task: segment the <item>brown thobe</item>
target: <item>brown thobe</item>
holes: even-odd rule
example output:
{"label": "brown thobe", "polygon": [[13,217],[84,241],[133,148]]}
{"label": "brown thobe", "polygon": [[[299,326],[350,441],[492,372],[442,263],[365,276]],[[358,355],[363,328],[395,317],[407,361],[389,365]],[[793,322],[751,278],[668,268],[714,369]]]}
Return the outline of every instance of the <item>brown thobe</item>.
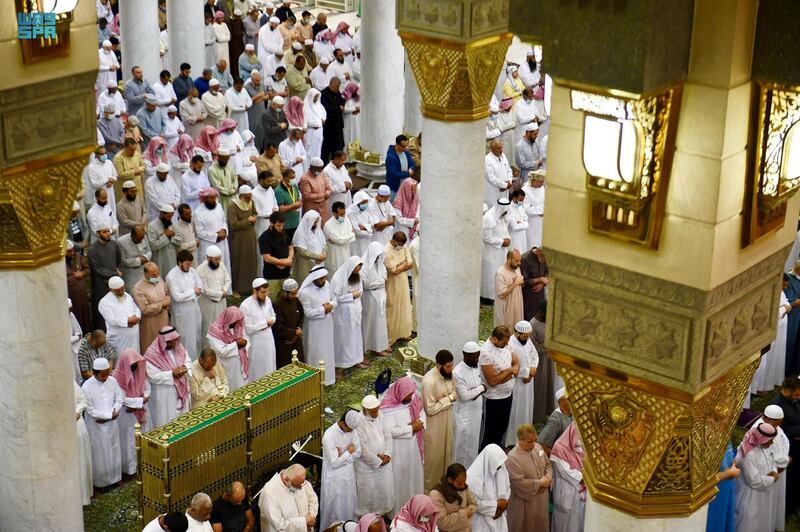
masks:
{"label": "brown thobe", "polygon": [[[79,323],[84,333],[90,332],[91,328],[91,324],[90,311],[91,307],[87,291],[87,281],[90,271],[87,260],[81,255],[76,253],[72,258],[66,258],[66,264],[68,291],[68,296],[72,302],[72,311]],[[80,280],[75,274],[83,274]]]}
{"label": "brown thobe", "polygon": [[124,197],[117,203],[117,217],[119,224],[119,236],[123,236],[131,232],[134,226],[141,224],[146,231],[147,225],[146,211],[141,200],[138,196],[133,202]]}
{"label": "brown thobe", "polygon": [[229,242],[231,261],[230,270],[234,292],[241,294],[249,294],[252,290],[252,281],[259,276],[258,267],[257,242],[254,223],[250,223],[249,217],[256,217],[255,207],[252,202],[245,204],[238,198],[234,198],[227,207],[227,224],[230,231]]}
{"label": "brown thobe", "polygon": [[283,162],[280,156],[276,153],[272,158],[268,158],[262,153],[257,158],[255,163],[258,175],[265,171],[269,173],[270,177],[268,184],[273,188],[277,187],[282,179],[282,170],[284,166]]}
{"label": "brown thobe", "polygon": [[546,326],[545,322],[541,322],[534,319],[530,321],[533,329],[531,338],[539,356],[539,363],[536,374],[534,378],[534,399],[533,422],[542,422],[546,421],[550,414],[556,407],[554,395],[554,387],[555,371],[553,363],[549,357],[545,345],[545,330]]}
{"label": "brown thobe", "polygon": [[150,283],[146,278],[142,278],[134,286],[131,293],[134,300],[142,314],[141,321],[139,325],[140,353],[144,353],[157,337],[161,328],[169,324],[168,307],[171,300],[166,283],[161,278],[158,283]]}
{"label": "brown thobe", "polygon": [[536,255],[529,251],[522,255],[520,270],[525,281],[522,290],[524,319],[531,320],[538,310],[541,302],[545,300],[545,290],[543,289],[538,292],[533,292],[533,279],[541,277],[547,277],[549,273],[546,262],[540,262]]}
{"label": "brown thobe", "polygon": [[322,171],[316,177],[308,169],[298,181],[298,187],[302,195],[302,210],[303,214],[312,210],[318,211],[322,219],[321,228],[331,215],[328,199],[331,193],[331,183]]}
{"label": "brown thobe", "polygon": [[426,425],[424,433],[424,486],[426,492],[432,489],[441,479],[445,474],[447,468],[452,462],[454,430],[452,402],[457,398],[453,378],[445,379],[441,374],[438,368],[434,366],[422,379],[422,392],[423,404],[426,416]]}
{"label": "brown thobe", "polygon": [[235,77],[239,76],[238,63],[239,56],[244,52],[245,29],[241,17],[229,18],[225,21],[230,31],[231,39],[228,45],[229,53],[229,59],[228,63],[230,66],[231,75]]}
{"label": "brown thobe", "polygon": [[504,298],[499,295],[504,292],[517,280],[521,280],[522,276],[519,269],[512,270],[505,264],[497,270],[495,277],[495,292],[497,295],[494,302],[494,326],[504,325],[513,330],[515,325],[523,319],[523,302],[521,285],[514,287],[508,295]]}
{"label": "brown thobe", "polygon": [[438,518],[437,522],[438,530],[442,532],[471,532],[471,518],[467,516],[467,508],[471,507],[473,512],[477,511],[478,501],[472,492],[468,489],[458,492],[461,497],[461,503],[446,501],[444,495],[439,491],[433,488],[429,495],[438,511]]}
{"label": "brown thobe", "polygon": [[552,482],[552,466],[541,445],[536,443],[532,452],[525,451],[517,445],[508,453],[508,458],[505,464],[510,479],[511,491],[507,509],[507,522],[509,532],[549,532],[549,516],[548,511],[549,489],[540,494],[538,492],[544,479]]}
{"label": "brown thobe", "polygon": [[273,302],[273,306],[276,316],[276,321],[272,327],[275,341],[276,353],[276,367],[280,368],[291,363],[292,351],[297,349],[299,361],[304,361],[304,355],[301,337],[296,336],[296,330],[302,327],[304,316],[303,308],[298,299],[290,300],[282,289]]}
{"label": "brown thobe", "polygon": [[387,327],[390,345],[394,344],[398,339],[407,338],[411,335],[413,323],[408,277],[407,272],[395,273],[399,265],[403,262],[411,262],[411,257],[406,245],[396,250],[390,241],[386,246],[384,263],[388,274],[386,285],[387,300],[386,307]]}

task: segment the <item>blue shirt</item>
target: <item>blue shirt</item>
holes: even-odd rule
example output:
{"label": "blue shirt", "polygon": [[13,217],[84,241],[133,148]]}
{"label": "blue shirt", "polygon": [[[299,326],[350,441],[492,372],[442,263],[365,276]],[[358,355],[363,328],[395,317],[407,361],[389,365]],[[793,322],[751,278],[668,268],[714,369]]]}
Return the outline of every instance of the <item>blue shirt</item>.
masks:
{"label": "blue shirt", "polygon": [[139,127],[146,141],[155,136],[160,136],[163,132],[163,115],[160,109],[156,108],[153,112],[148,111],[146,107],[142,107],[136,114],[136,115],[140,122]]}
{"label": "blue shirt", "polygon": [[209,88],[208,81],[201,77],[197,77],[194,81],[194,85],[198,90],[198,97],[201,98],[204,93],[208,91]]}
{"label": "blue shirt", "polygon": [[134,79],[130,79],[125,84],[125,98],[127,102],[128,110],[128,115],[135,115],[143,107],[146,94],[155,94],[149,83],[145,80],[138,81]]}
{"label": "blue shirt", "polygon": [[385,162],[386,168],[386,183],[393,192],[398,192],[402,180],[410,176],[409,171],[403,171],[401,165],[400,156],[406,157],[408,170],[416,170],[415,164],[410,154],[406,151],[399,155],[395,149],[395,145],[390,145],[388,149]]}

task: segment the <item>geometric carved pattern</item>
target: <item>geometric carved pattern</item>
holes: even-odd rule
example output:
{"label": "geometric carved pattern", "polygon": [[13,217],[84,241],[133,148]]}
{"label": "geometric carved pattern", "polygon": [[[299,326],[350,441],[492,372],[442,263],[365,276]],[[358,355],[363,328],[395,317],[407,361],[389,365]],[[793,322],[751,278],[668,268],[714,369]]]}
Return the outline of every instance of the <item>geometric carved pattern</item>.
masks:
{"label": "geometric carved pattern", "polygon": [[463,42],[471,41],[507,32],[509,19],[509,11],[508,0],[438,0],[434,2],[423,0],[397,0],[396,9],[396,25],[398,30],[454,41]]}
{"label": "geometric carved pattern", "polygon": [[677,437],[672,439],[649,483],[646,491],[650,493],[679,493],[691,491],[690,446],[690,437]]}

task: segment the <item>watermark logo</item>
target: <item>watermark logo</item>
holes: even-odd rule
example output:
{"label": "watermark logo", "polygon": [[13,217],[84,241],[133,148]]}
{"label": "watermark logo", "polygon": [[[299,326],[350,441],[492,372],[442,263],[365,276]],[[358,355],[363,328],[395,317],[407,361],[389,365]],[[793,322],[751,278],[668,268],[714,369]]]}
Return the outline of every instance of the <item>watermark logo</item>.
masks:
{"label": "watermark logo", "polygon": [[36,39],[40,37],[56,39],[56,13],[49,13],[34,12],[30,13],[17,13],[18,39]]}

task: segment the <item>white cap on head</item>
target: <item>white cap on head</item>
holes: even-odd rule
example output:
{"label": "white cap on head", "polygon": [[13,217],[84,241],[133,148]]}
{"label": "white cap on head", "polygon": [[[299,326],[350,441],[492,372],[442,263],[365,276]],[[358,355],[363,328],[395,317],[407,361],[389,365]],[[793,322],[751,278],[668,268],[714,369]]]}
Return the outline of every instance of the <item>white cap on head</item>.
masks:
{"label": "white cap on head", "polygon": [[174,105],[169,105],[167,109],[168,112],[173,112],[177,113],[177,107]]}
{"label": "white cap on head", "polygon": [[266,9],[274,9],[274,7],[275,7],[273,2],[270,1],[266,3],[265,6]]}
{"label": "white cap on head", "polygon": [[74,201],[72,205],[72,211],[79,211],[80,209],[80,204],[76,201]]}
{"label": "white cap on head", "polygon": [[132,180],[125,180],[122,185],[122,189],[124,189],[135,188],[136,186],[135,182]]}
{"label": "white cap on head", "polygon": [[281,22],[279,18],[275,16],[274,16],[269,19],[269,23],[274,24],[280,24]]}
{"label": "white cap on head", "polygon": [[108,103],[103,106],[103,112],[106,113],[115,113],[115,108],[114,104]]}
{"label": "white cap on head", "polygon": [[282,96],[278,95],[273,97],[272,102],[273,103],[277,105],[283,106],[285,104],[285,100]]}
{"label": "white cap on head", "polygon": [[502,134],[501,130],[498,128],[492,128],[486,135],[486,140],[492,140],[500,137]]}
{"label": "white cap on head", "polygon": [[170,213],[174,213],[175,210],[172,205],[168,204],[163,204],[159,206],[159,211],[161,212]]}
{"label": "white cap on head", "polygon": [[74,249],[75,246],[73,241],[68,239],[66,241],[66,248],[67,250],[71,250]]}
{"label": "white cap on head", "polygon": [[468,341],[463,345],[462,350],[463,353],[476,353],[480,352],[480,347],[476,342],[472,341]]}
{"label": "white cap on head", "polygon": [[496,203],[499,205],[503,206],[507,206],[511,203],[509,199],[501,197],[500,199],[499,197]]}
{"label": "white cap on head", "polygon": [[313,40],[311,39],[305,39],[304,43],[306,46],[310,46],[313,45]]}
{"label": "white cap on head", "polygon": [[215,258],[216,257],[221,257],[221,251],[219,247],[215,245],[212,245],[207,248],[206,252],[206,256],[209,257]]}
{"label": "white cap on head", "polygon": [[324,57],[320,59],[319,63],[322,65],[329,65],[330,63],[330,61],[328,57]]}
{"label": "white cap on head", "polygon": [[109,81],[106,86],[108,88],[116,88],[117,86],[117,82],[113,81]]}
{"label": "white cap on head", "polygon": [[127,122],[135,126],[139,124],[139,122],[138,118],[134,115],[135,116],[129,116]]}
{"label": "white cap on head", "polygon": [[291,278],[287,278],[283,283],[282,286],[282,290],[288,292],[295,290],[299,287],[297,281]]}
{"label": "white cap on head", "polygon": [[252,189],[249,185],[245,184],[239,187],[238,192],[240,194],[250,194],[252,193]]}
{"label": "white cap on head", "polygon": [[380,400],[374,395],[371,394],[364,397],[361,403],[361,406],[366,409],[372,409],[376,408],[380,406]]}
{"label": "white cap on head", "polygon": [[215,78],[211,78],[213,79],[209,80],[209,87],[218,86],[220,85],[220,81]]}
{"label": "white cap on head", "polygon": [[534,56],[534,50],[532,46],[528,46],[526,52],[526,56]]}
{"label": "white cap on head", "polygon": [[348,427],[354,430],[361,424],[361,417],[359,413],[354,410],[351,410],[346,413],[345,418],[345,422]]}
{"label": "white cap on head", "polygon": [[217,150],[217,154],[220,156],[230,156],[231,154],[229,149],[225,148],[220,148]]}
{"label": "white cap on head", "polygon": [[97,232],[104,230],[110,230],[111,228],[110,222],[106,220],[102,220],[98,222],[97,223],[94,231]]}
{"label": "white cap on head", "polygon": [[240,16],[242,15],[242,11],[240,9],[236,8],[235,10],[234,8],[234,15],[236,16]]}
{"label": "white cap on head", "polygon": [[110,369],[110,365],[109,361],[105,358],[99,357],[101,358],[96,358],[93,362],[92,366],[93,370],[98,371],[102,371],[108,369]]}
{"label": "white cap on head", "polygon": [[253,289],[257,289],[268,285],[268,281],[263,278],[260,277],[255,279],[252,282],[252,287]]}
{"label": "white cap on head", "polygon": [[145,102],[149,104],[158,104],[158,100],[154,95],[148,94],[145,97]]}
{"label": "white cap on head", "polygon": [[529,172],[528,177],[529,179],[544,180],[545,180],[546,175],[546,171],[543,169],[538,169]]}
{"label": "white cap on head", "polygon": [[297,51],[302,50],[303,46],[302,44],[298,42],[295,42],[292,44],[292,48]]}
{"label": "white cap on head", "polygon": [[536,122],[532,122],[524,126],[523,131],[527,132],[530,131],[538,131],[539,127],[537,123]]}
{"label": "white cap on head", "polygon": [[388,196],[392,193],[388,185],[383,184],[379,186],[378,190],[378,194],[382,196]]}
{"label": "white cap on head", "polygon": [[784,411],[780,406],[776,405],[768,405],[764,411],[764,416],[768,417],[768,418],[777,420],[784,418]]}
{"label": "white cap on head", "polygon": [[528,321],[522,320],[515,324],[515,331],[524,334],[528,334],[532,332],[532,326]]}
{"label": "white cap on head", "polygon": [[489,106],[489,111],[492,113],[499,113],[499,105],[494,103],[491,103]]}
{"label": "white cap on head", "polygon": [[104,47],[111,47],[112,45],[111,41],[107,39],[105,40],[103,40],[102,45]]}
{"label": "white cap on head", "polygon": [[156,172],[165,173],[169,171],[169,167],[167,163],[161,162],[156,166]]}
{"label": "white cap on head", "polygon": [[108,287],[111,289],[116,289],[123,288],[124,286],[124,282],[122,278],[118,276],[112,276],[108,281]]}
{"label": "white cap on head", "polygon": [[555,397],[557,402],[558,401],[563,398],[567,398],[569,397],[567,392],[566,387],[562,387],[555,392]]}
{"label": "white cap on head", "polygon": [[245,50],[250,51],[255,51],[255,46],[252,44],[249,43],[245,45]]}
{"label": "white cap on head", "polygon": [[312,158],[310,162],[310,166],[317,167],[324,167],[324,163],[321,158],[315,157],[313,158]]}

